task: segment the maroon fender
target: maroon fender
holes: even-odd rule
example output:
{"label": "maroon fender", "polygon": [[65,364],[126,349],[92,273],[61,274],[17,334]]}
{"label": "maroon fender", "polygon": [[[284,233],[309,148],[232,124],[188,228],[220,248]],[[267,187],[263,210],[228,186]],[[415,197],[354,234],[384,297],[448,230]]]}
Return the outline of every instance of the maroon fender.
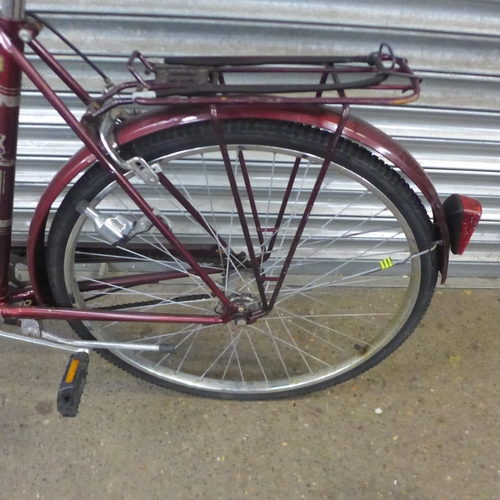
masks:
{"label": "maroon fender", "polygon": [[[442,277],[442,284],[446,280],[449,254],[449,233],[443,208],[437,193],[428,176],[416,160],[400,145],[384,133],[366,122],[352,116],[348,119],[342,135],[376,153],[401,170],[420,190],[430,204],[441,243],[439,247],[439,267]],[[44,237],[47,218],[50,208],[62,191],[76,176],[95,162],[95,157],[85,148],[81,148],[52,180],[40,200],[31,223],[28,240],[28,265],[34,292],[38,302],[48,304],[52,302],[50,292],[47,285],[47,276],[45,266]],[[219,106],[218,113],[220,119],[259,118],[301,123],[332,131],[336,130],[340,117],[340,112],[320,106],[298,105],[293,106],[285,105],[274,106],[250,105]],[[121,145],[158,131],[189,123],[211,120],[210,109],[206,106],[176,106],[157,108],[134,117],[117,128],[116,133],[116,141]]]}

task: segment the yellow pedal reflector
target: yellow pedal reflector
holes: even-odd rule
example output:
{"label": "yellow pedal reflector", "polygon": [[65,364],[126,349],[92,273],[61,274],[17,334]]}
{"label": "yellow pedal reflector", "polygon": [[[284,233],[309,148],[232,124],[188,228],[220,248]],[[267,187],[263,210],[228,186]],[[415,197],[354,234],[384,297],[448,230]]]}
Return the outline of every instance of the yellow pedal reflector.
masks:
{"label": "yellow pedal reflector", "polygon": [[70,366],[67,374],[65,379],[65,383],[72,383],[74,380],[76,372],[80,362],[79,359],[73,359]]}
{"label": "yellow pedal reflector", "polygon": [[393,266],[394,265],[392,260],[391,257],[389,257],[379,262],[382,270],[385,270]]}

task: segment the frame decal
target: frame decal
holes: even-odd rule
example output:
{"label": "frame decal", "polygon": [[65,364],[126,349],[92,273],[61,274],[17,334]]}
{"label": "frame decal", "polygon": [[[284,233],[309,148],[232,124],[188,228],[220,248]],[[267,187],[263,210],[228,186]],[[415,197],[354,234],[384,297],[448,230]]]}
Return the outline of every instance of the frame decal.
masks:
{"label": "frame decal", "polygon": [[[19,107],[20,103],[20,94],[18,89],[9,88],[2,85],[0,85],[0,105],[13,108]],[[3,61],[1,67],[3,67]],[[1,73],[1,68],[0,71]]]}
{"label": "frame decal", "polygon": [[[15,165],[15,159],[10,159],[6,158],[7,152],[4,146],[4,143],[6,139],[6,135],[0,133],[0,167],[10,167]],[[2,104],[1,100],[1,96],[0,99],[0,105]]]}

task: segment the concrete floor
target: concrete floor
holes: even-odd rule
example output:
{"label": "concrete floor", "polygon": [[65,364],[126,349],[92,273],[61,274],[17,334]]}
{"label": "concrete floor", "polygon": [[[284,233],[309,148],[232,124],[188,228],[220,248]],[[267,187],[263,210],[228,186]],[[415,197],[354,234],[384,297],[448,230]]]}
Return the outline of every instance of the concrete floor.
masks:
{"label": "concrete floor", "polygon": [[0,345],[0,499],[7,499],[213,499],[428,499],[500,499],[500,374],[499,367],[500,290],[439,290],[421,327],[395,354],[366,374],[340,386],[296,400],[245,403],[196,399],[151,386],[108,364],[97,355],[92,356],[89,378],[78,418],[62,419],[55,408],[55,394],[67,361],[66,354],[1,339]]}

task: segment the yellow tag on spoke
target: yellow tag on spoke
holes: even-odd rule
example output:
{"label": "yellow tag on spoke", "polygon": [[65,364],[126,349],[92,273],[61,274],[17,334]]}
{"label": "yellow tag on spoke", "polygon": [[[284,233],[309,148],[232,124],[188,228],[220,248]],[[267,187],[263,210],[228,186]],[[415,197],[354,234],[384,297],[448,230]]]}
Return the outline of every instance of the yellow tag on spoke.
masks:
{"label": "yellow tag on spoke", "polygon": [[379,262],[382,270],[385,270],[393,266],[394,265],[392,260],[391,257],[389,257]]}

